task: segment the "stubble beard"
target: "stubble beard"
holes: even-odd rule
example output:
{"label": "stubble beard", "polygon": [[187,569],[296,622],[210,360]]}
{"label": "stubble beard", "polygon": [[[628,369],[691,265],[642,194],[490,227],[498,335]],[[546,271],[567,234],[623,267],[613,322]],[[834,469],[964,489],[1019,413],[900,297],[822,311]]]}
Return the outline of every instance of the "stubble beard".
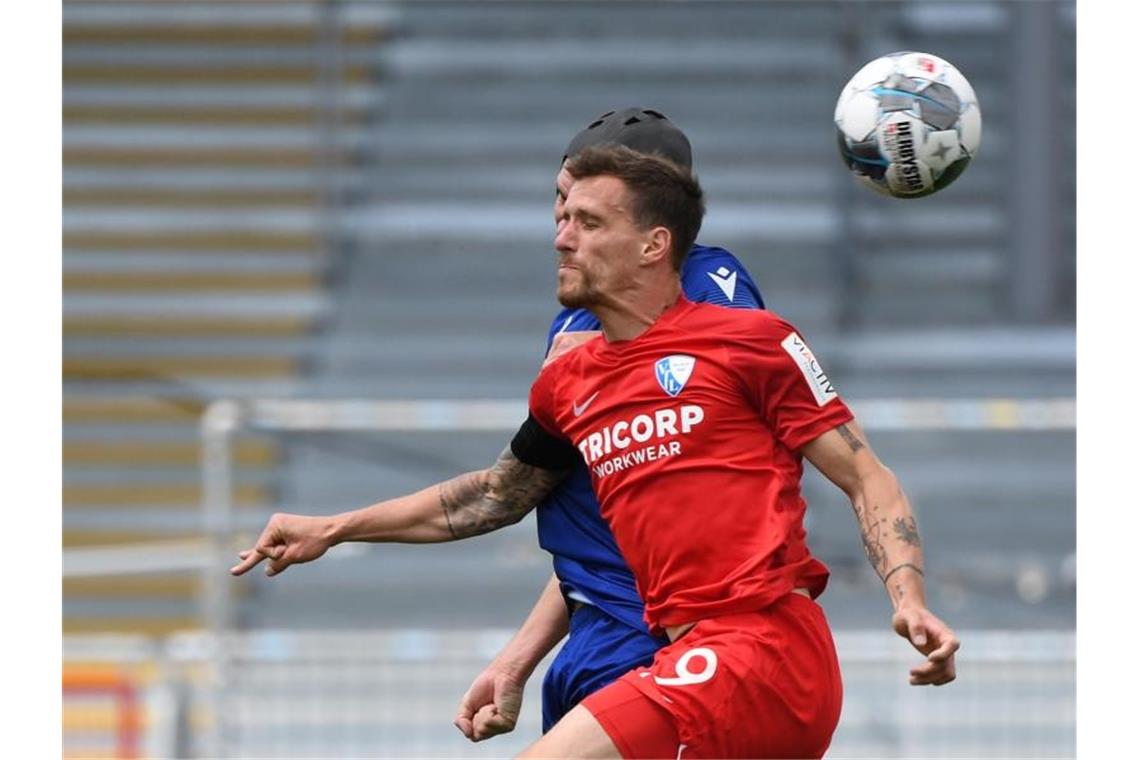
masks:
{"label": "stubble beard", "polygon": [[565,308],[589,308],[597,299],[592,286],[581,270],[577,270],[578,276],[576,281],[569,282],[563,285],[561,278],[557,289],[557,299]]}
{"label": "stubble beard", "polygon": [[557,294],[557,298],[561,305],[567,308],[584,308],[588,306],[589,300],[585,296],[581,289],[576,289],[569,291],[565,291],[560,288]]}

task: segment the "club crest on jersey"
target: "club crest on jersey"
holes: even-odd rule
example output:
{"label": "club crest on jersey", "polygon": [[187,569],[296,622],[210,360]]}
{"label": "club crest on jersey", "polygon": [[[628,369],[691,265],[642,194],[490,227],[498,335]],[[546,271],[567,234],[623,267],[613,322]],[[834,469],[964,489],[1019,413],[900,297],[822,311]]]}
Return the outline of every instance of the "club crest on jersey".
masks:
{"label": "club crest on jersey", "polygon": [[686,355],[671,355],[658,360],[655,365],[656,378],[664,391],[671,396],[677,396],[685,386],[691,375],[696,361],[694,357]]}

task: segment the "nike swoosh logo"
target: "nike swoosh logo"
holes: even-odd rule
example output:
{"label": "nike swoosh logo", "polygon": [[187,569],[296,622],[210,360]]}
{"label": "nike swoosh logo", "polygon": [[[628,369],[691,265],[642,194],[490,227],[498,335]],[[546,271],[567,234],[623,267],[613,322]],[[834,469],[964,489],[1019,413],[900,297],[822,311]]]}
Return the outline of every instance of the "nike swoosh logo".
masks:
{"label": "nike swoosh logo", "polygon": [[580,405],[577,402],[573,403],[573,412],[575,416],[579,416],[584,413],[601,391],[597,391],[587,399]]}

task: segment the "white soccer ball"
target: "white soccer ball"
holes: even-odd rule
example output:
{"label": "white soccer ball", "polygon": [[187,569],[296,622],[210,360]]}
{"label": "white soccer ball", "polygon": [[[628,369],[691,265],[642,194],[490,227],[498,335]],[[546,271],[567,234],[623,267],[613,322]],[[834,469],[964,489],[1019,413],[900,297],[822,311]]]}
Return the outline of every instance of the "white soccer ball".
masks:
{"label": "white soccer ball", "polygon": [[881,193],[901,198],[923,197],[944,188],[960,176],[979,149],[981,137],[981,116],[975,92],[964,76],[950,63],[931,54],[903,51],[883,56],[865,65],[851,79],[840,94],[834,114],[839,150],[844,162],[861,183]]}

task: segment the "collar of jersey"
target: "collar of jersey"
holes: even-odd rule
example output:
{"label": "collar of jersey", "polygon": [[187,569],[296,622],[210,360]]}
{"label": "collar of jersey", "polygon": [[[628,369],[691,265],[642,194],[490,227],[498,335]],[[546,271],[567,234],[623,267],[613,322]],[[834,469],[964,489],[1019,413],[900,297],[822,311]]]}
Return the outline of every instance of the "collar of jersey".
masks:
{"label": "collar of jersey", "polygon": [[681,294],[673,305],[666,309],[651,326],[635,338],[610,342],[604,339],[595,343],[600,344],[596,351],[596,356],[601,359],[622,356],[628,351],[642,343],[652,335],[671,324],[676,322],[693,307],[693,302],[689,301],[684,294]]}

